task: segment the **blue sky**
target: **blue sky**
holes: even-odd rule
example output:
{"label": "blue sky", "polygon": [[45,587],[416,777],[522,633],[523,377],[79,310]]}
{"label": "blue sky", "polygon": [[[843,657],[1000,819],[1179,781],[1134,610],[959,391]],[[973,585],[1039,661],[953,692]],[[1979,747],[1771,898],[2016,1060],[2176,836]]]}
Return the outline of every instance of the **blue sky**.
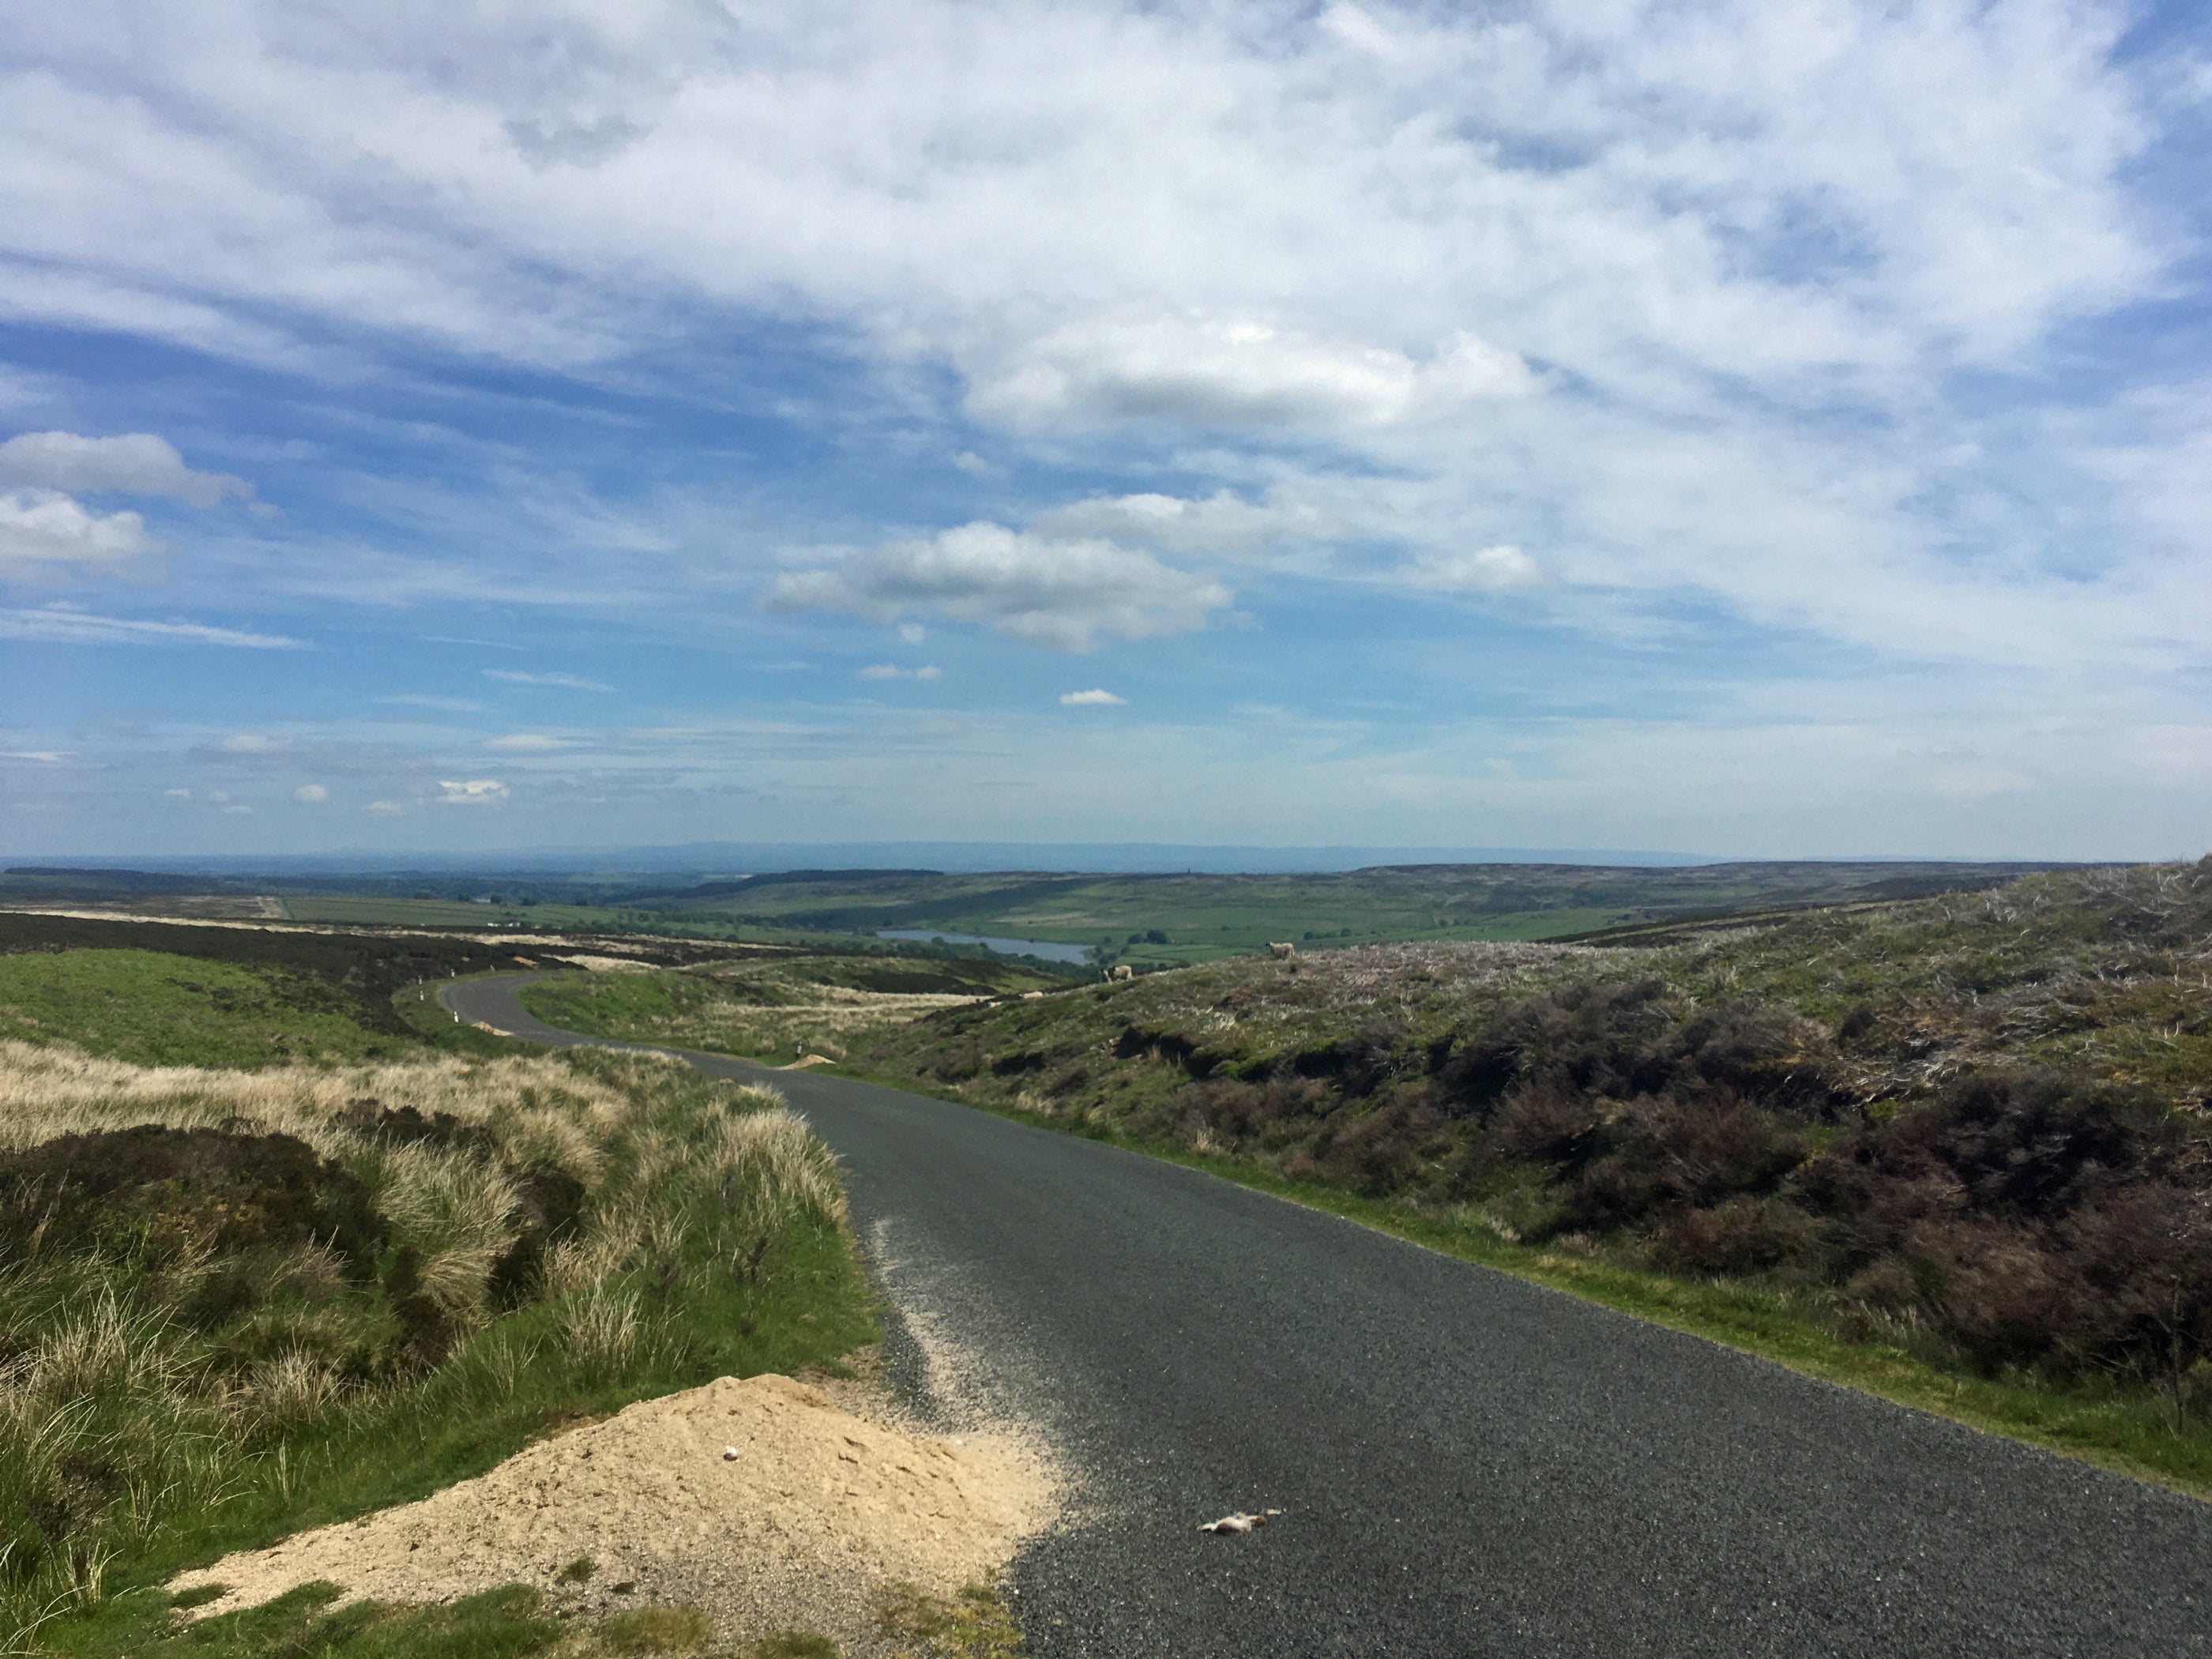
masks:
{"label": "blue sky", "polygon": [[2212,843],[2212,29],[2202,8],[2075,4],[973,5],[0,4],[0,852],[45,856],[463,850],[733,842],[981,841],[1638,848],[1735,855],[2195,856]]}

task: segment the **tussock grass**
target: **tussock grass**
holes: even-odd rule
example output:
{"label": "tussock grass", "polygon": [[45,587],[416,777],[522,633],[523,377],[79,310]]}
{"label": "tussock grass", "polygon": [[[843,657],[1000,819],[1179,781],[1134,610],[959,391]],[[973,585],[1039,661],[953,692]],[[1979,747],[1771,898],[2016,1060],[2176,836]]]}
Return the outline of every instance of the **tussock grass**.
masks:
{"label": "tussock grass", "polygon": [[[868,1338],[866,1292],[842,1231],[845,1205],[830,1154],[772,1091],[718,1082],[660,1056],[600,1054],[228,1070],[137,1066],[57,1047],[0,1042],[0,1653],[44,1643],[93,1650],[139,1615],[109,1603],[190,1562],[423,1491],[489,1466],[548,1421],[728,1374],[828,1361]],[[71,1195],[127,1152],[158,1176],[87,1203]],[[332,1651],[375,1650],[408,1626],[380,1615],[359,1627],[331,1626]],[[285,1630],[356,1617],[301,1606]],[[495,1618],[522,1632],[540,1623],[510,1607]]]}

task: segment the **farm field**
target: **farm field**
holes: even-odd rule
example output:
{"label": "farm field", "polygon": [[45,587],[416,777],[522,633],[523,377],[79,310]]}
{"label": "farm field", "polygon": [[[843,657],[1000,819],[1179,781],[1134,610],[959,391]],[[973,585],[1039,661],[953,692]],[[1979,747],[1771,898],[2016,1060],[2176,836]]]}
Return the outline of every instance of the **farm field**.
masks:
{"label": "farm field", "polygon": [[956,876],[927,871],[800,871],[732,878],[643,882],[460,877],[264,879],[260,891],[191,892],[189,879],[117,872],[11,872],[0,877],[0,907],[70,902],[120,915],[275,918],[321,926],[691,939],[727,944],[835,946],[893,930],[915,932],[929,954],[977,957],[981,946],[928,945],[929,935],[983,935],[1083,950],[1093,963],[1150,969],[1244,956],[1285,939],[1309,952],[1383,942],[1536,940],[1771,909],[1882,900],[1936,891],[1978,890],[2041,866],[1974,864],[1753,863],[1673,868],[1522,865],[1401,866],[1320,875],[1112,875],[1018,872]]}
{"label": "farm field", "polygon": [[1206,875],[1103,876],[1041,873],[948,876],[923,872],[794,872],[672,890],[649,901],[670,917],[693,923],[714,915],[850,933],[894,928],[991,934],[1089,946],[1097,961],[1149,968],[1221,960],[1289,939],[1305,951],[1404,940],[1510,941],[1570,936],[1607,928],[1768,908],[1863,901],[1996,884],[2030,866],[1756,864],[1668,869],[1517,865],[1408,866],[1320,875]]}

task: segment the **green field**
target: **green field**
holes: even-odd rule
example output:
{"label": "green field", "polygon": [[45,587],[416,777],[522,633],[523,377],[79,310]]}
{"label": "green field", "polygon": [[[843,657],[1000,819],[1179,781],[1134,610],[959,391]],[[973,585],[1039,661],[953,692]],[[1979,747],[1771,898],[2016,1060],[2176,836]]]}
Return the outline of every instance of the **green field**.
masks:
{"label": "green field", "polygon": [[290,1060],[331,1060],[380,1057],[404,1046],[392,1034],[366,1030],[351,1017],[349,1006],[307,976],[143,951],[93,950],[0,957],[0,1036],[35,1042],[67,1042],[94,1054],[149,1066],[257,1066]]}
{"label": "green field", "polygon": [[1411,866],[1318,875],[936,874],[925,872],[796,872],[696,886],[636,899],[675,923],[696,927],[714,918],[847,933],[903,929],[1000,936],[1089,947],[1097,960],[1147,969],[1218,960],[1287,940],[1309,951],[1381,942],[1448,940],[1510,941],[1563,937],[1619,927],[1758,908],[1842,902],[1994,884],[2025,866],[1763,864],[1668,869],[1513,865]]}
{"label": "green field", "polygon": [[[490,933],[512,932],[822,946],[893,929],[1027,939],[1086,950],[1091,962],[1151,969],[1244,956],[1285,940],[1307,951],[1394,941],[1542,939],[1760,910],[1875,901],[1986,887],[2042,866],[1975,864],[1749,863],[1673,868],[1507,864],[1386,867],[1311,875],[1096,874],[1022,872],[951,875],[927,871],[792,872],[739,878],[620,882],[611,878],[441,877],[260,880],[257,889],[295,922]],[[250,914],[258,903],[242,877],[222,892],[193,894],[185,878],[106,872],[0,874],[0,903],[68,901],[125,910]],[[976,955],[976,947],[950,947],[933,953]]]}
{"label": "green field", "polygon": [[525,988],[520,997],[526,1010],[563,1030],[782,1061],[799,1048],[839,1060],[877,1032],[957,1002],[1063,988],[1067,980],[1002,962],[933,959],[849,951],[824,954],[777,952],[684,970],[580,975],[539,981]]}

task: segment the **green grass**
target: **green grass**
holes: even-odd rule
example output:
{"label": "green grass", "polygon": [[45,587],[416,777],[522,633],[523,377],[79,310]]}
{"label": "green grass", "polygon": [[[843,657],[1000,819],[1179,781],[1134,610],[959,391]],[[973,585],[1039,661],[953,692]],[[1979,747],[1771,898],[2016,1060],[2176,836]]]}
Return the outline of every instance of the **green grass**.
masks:
{"label": "green grass", "polygon": [[148,951],[94,949],[0,955],[0,1036],[36,1042],[67,1042],[94,1054],[148,1066],[256,1066],[295,1060],[355,1060],[396,1053],[408,1046],[403,1038],[366,1029],[352,1018],[347,1005],[310,976]]}
{"label": "green grass", "polygon": [[780,1060],[792,1058],[795,1042],[836,1059],[878,1030],[910,1019],[929,1005],[906,1000],[919,997],[995,997],[1066,986],[1067,981],[1005,963],[841,951],[818,955],[781,955],[693,969],[571,975],[538,981],[523,988],[519,999],[526,1011],[556,1026],[585,1034]]}
{"label": "green grass", "polygon": [[[0,1350],[27,1361],[0,1429],[0,1652],[27,1620],[47,1650],[97,1654],[162,1651],[161,1584],[178,1571],[313,1526],[410,1500],[489,1468],[554,1425],[723,1376],[827,1366],[877,1336],[874,1299],[845,1230],[823,1206],[836,1187],[805,1155],[747,1152],[731,1164],[728,1125],[761,1101],[688,1068],[590,1050],[527,1062],[536,1070],[463,1073],[399,1065],[362,1074],[386,1099],[467,1112],[429,1167],[409,1162],[346,1103],[347,1087],[316,1097],[314,1068],[175,1079],[176,1092],[107,1106],[98,1083],[26,1082],[24,1111],[46,1114],[49,1135],[143,1122],[228,1123],[225,1087],[271,1129],[308,1133],[362,1179],[391,1229],[362,1274],[270,1233],[233,1240],[237,1218],[260,1215],[252,1195],[177,1184],[135,1191],[87,1237],[54,1232],[17,1243],[0,1288]],[[210,1623],[184,1641],[242,1655],[529,1652],[544,1622],[513,1598],[480,1602],[450,1628],[431,1614],[319,1610],[306,1597],[280,1613]],[[469,1182],[558,1166],[588,1176],[575,1240],[628,1237],[580,1280],[547,1281],[514,1309],[481,1278],[524,1224],[471,1200]],[[422,1318],[402,1304],[404,1246],[425,1263],[477,1249],[477,1280],[441,1280],[457,1301],[458,1342],[426,1363],[408,1345]],[[322,1391],[278,1410],[270,1358],[315,1355]],[[205,1245],[179,1250],[168,1242],[213,1223]],[[453,1186],[456,1158],[478,1171]],[[553,1134],[549,1113],[575,1126]]]}
{"label": "green grass", "polygon": [[567,1626],[544,1613],[537,1593],[520,1585],[497,1589],[439,1607],[401,1607],[363,1601],[338,1607],[336,1586],[301,1587],[259,1607],[191,1623],[171,1613],[168,1596],[152,1589],[118,1596],[99,1621],[82,1621],[47,1632],[48,1651],[103,1659],[143,1655],[153,1659],[513,1659],[549,1652],[569,1634]]}

